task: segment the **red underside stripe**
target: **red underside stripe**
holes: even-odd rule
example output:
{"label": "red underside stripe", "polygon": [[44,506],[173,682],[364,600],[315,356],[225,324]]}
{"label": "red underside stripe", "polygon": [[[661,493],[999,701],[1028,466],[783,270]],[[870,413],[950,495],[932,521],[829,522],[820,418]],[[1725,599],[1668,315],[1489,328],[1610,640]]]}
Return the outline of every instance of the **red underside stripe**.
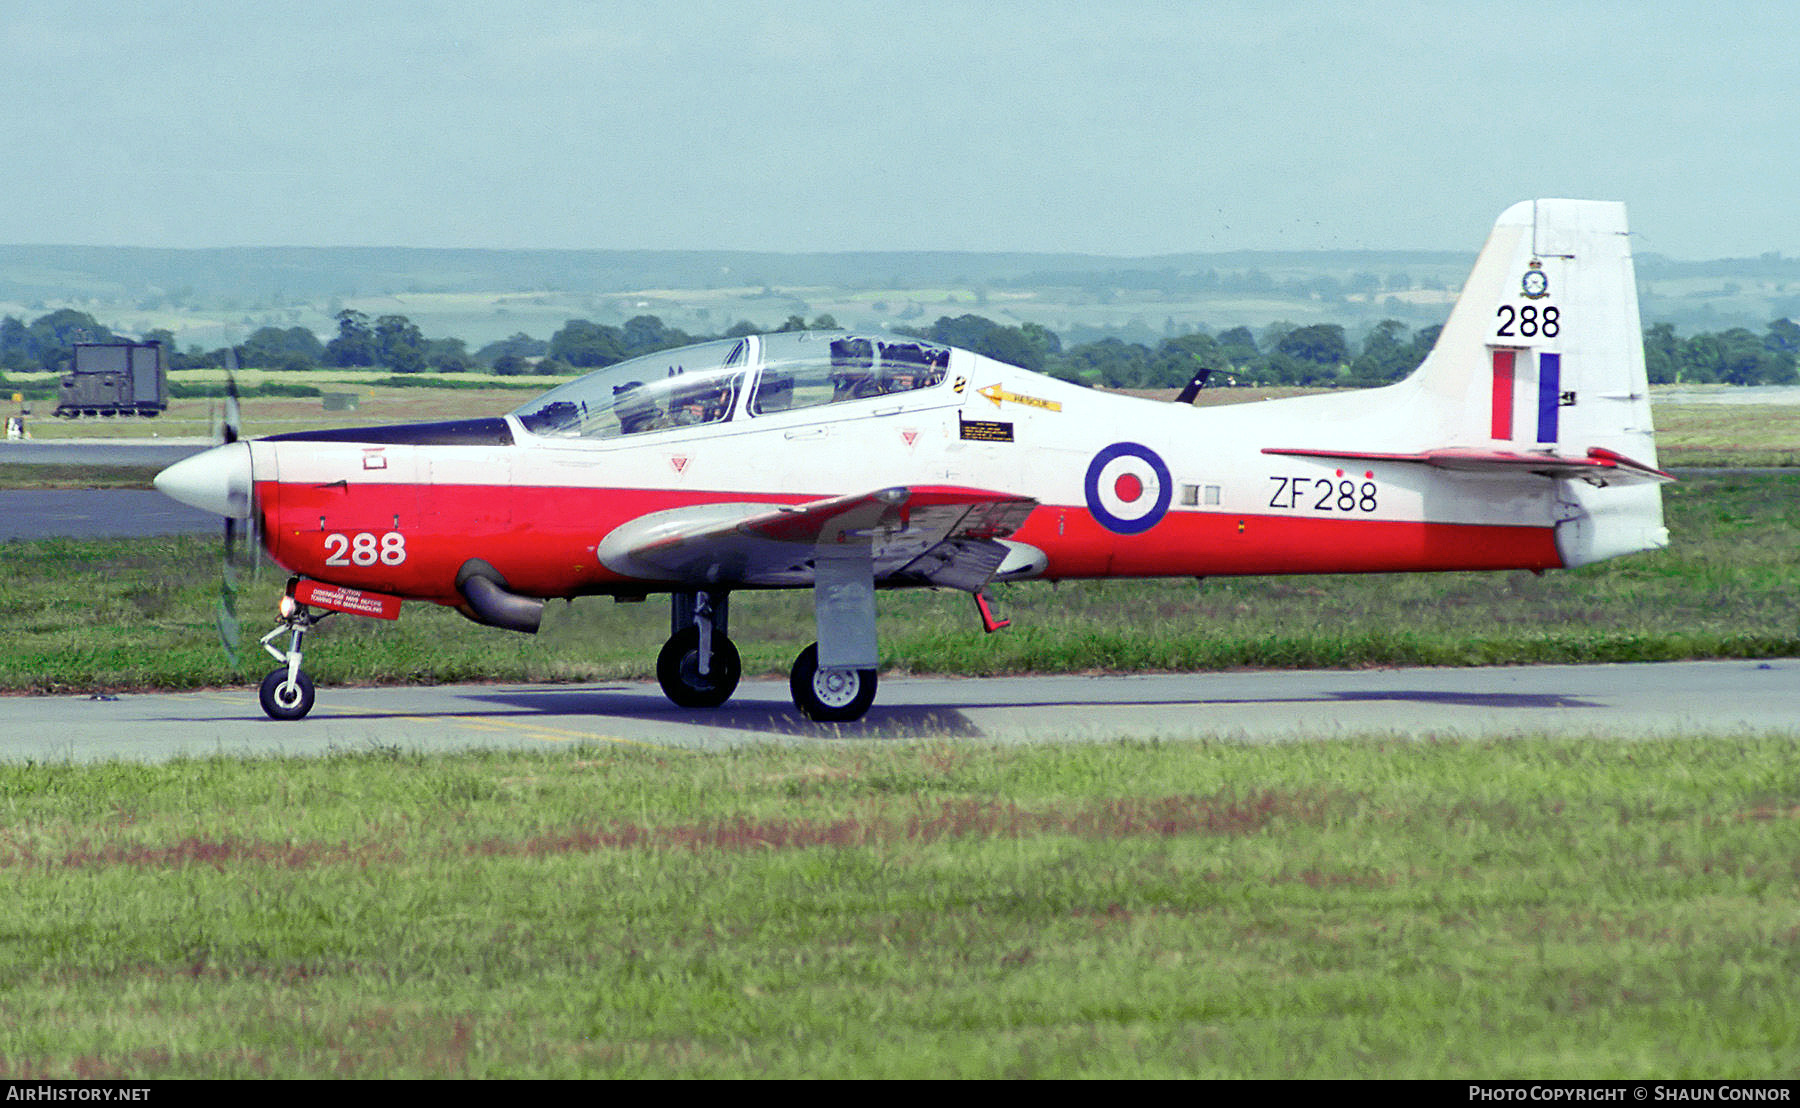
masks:
{"label": "red underside stripe", "polygon": [[[797,503],[817,497],[756,497],[734,493],[465,486],[319,486],[260,484],[258,492],[267,518],[264,531],[276,560],[290,570],[337,584],[415,598],[455,602],[454,576],[466,559],[479,557],[497,568],[517,592],[554,597],[625,581],[598,564],[593,548],[615,526],[649,512],[722,500]],[[1173,512],[1143,535],[1119,536],[1101,527],[1082,507],[1038,507],[1013,537],[1044,550],[1049,559],[1048,578],[1198,576],[1557,568],[1561,565],[1551,527],[1430,523],[1323,517]],[[400,565],[326,566],[326,534],[391,531],[398,515],[407,559]]]}
{"label": "red underside stripe", "polygon": [[[1049,577],[1143,576],[1211,576],[1557,568],[1562,565],[1550,527],[1432,523],[1270,515],[1242,516],[1214,513],[1173,512],[1143,536],[1117,536],[1103,530],[1084,510],[1045,508],[1036,511],[1013,538],[1046,550],[1050,557]],[[1063,515],[1059,537],[1057,512]]]}

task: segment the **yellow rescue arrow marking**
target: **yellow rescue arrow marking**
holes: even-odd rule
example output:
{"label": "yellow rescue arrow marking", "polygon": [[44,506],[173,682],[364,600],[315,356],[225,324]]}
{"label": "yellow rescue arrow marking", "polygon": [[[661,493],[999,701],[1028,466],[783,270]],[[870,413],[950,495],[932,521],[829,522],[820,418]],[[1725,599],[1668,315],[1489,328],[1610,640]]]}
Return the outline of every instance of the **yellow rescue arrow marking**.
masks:
{"label": "yellow rescue arrow marking", "polygon": [[1035,397],[1007,392],[997,384],[978,389],[979,394],[990,400],[998,407],[1004,402],[1008,402],[1059,412],[1063,409],[1061,403]]}

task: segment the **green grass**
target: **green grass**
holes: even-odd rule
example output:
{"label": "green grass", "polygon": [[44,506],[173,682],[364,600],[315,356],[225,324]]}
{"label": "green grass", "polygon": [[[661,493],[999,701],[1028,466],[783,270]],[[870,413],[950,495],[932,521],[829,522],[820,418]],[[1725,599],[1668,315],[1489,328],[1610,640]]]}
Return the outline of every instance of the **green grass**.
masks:
{"label": "green grass", "polygon": [[[1792,656],[1800,653],[1794,597],[1800,594],[1800,474],[1700,476],[1666,488],[1671,547],[1570,572],[1350,576],[1013,584],[993,589],[997,608],[1015,624],[997,635],[982,635],[969,599],[960,593],[889,592],[880,597],[882,664],[888,672],[973,674],[1401,665],[1452,665]],[[241,586],[238,605],[244,633],[239,671],[227,665],[216,632],[218,540],[199,536],[119,542],[50,541],[0,544],[0,580],[6,581],[8,622],[0,647],[0,691],[80,692],[241,684],[270,668],[254,639],[270,627],[285,575],[271,566]],[[667,630],[666,602],[627,605],[591,599],[547,606],[544,631],[533,638],[476,626],[445,609],[409,604],[396,624],[336,616],[307,640],[308,668],[321,683],[427,683],[470,680],[587,681],[649,676]],[[783,674],[813,633],[809,593],[734,594],[730,628],[750,674]]]}
{"label": "green grass", "polygon": [[0,464],[0,490],[78,489],[117,488],[146,489],[152,487],[153,479],[163,466],[101,466],[82,464],[21,464],[12,465]]}
{"label": "green grass", "polygon": [[0,766],[0,1078],[99,1077],[1238,1077],[1793,1078],[1800,1060],[1800,795],[1793,738],[1719,741],[1454,743],[1384,739],[1256,747],[1216,743],[1039,744],[1007,749],[932,740],[687,753],[626,748],[428,758],[377,753],[321,759],[84,766]]}
{"label": "green grass", "polygon": [[1800,466],[1800,405],[1784,404],[1675,403],[1666,402],[1655,405],[1659,460],[1665,466]]}

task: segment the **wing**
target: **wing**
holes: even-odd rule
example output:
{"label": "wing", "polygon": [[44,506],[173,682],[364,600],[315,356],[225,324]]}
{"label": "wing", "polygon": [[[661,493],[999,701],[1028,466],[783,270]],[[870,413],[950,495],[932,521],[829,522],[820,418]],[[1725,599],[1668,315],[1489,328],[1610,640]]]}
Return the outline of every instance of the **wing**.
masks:
{"label": "wing", "polygon": [[759,503],[716,503],[653,513],[615,529],[600,545],[598,556],[610,570],[646,580],[703,584],[772,586],[812,584],[815,552],[821,546],[868,542],[878,582],[888,584],[929,584],[973,590],[987,582],[1011,550],[1001,540],[1019,527],[1038,502],[1011,494],[949,486],[896,487],[791,505]]}
{"label": "wing", "polygon": [[1448,446],[1416,453],[1392,453],[1276,448],[1264,448],[1265,454],[1365,461],[1397,462],[1471,473],[1528,473],[1551,477],[1575,477],[1597,485],[1675,481],[1673,475],[1603,448],[1590,448],[1585,457],[1570,457],[1547,453],[1510,452]]}

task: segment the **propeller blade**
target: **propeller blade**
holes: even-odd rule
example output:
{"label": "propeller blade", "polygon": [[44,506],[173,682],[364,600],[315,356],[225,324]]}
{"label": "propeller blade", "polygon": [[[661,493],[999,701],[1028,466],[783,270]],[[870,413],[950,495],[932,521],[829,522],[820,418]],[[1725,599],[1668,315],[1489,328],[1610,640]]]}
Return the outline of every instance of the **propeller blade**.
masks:
{"label": "propeller blade", "polygon": [[[222,572],[216,620],[221,643],[231,668],[235,671],[239,668],[239,647],[241,643],[241,628],[237,615],[237,599],[240,553],[235,517],[227,516],[224,522]],[[236,443],[241,437],[241,411],[236,381],[238,362],[235,347],[227,347],[225,356],[226,392],[219,432],[221,443]],[[244,495],[254,498],[253,489],[245,489]],[[251,513],[253,529],[255,512],[253,503]]]}
{"label": "propeller blade", "polygon": [[222,441],[226,443],[237,442],[241,436],[241,414],[239,398],[235,377],[238,366],[237,355],[234,347],[228,347],[226,351],[225,363],[226,377],[226,393],[222,434]]}
{"label": "propeller blade", "polygon": [[238,567],[236,520],[227,516],[224,525],[224,553],[219,597],[216,614],[216,621],[221,643],[229,664],[234,671],[239,668],[239,647],[241,643],[241,629],[237,614],[236,602]]}
{"label": "propeller blade", "polygon": [[263,559],[261,555],[263,547],[262,519],[257,507],[255,489],[251,489],[251,513],[247,525],[247,557],[254,581],[260,582]]}

